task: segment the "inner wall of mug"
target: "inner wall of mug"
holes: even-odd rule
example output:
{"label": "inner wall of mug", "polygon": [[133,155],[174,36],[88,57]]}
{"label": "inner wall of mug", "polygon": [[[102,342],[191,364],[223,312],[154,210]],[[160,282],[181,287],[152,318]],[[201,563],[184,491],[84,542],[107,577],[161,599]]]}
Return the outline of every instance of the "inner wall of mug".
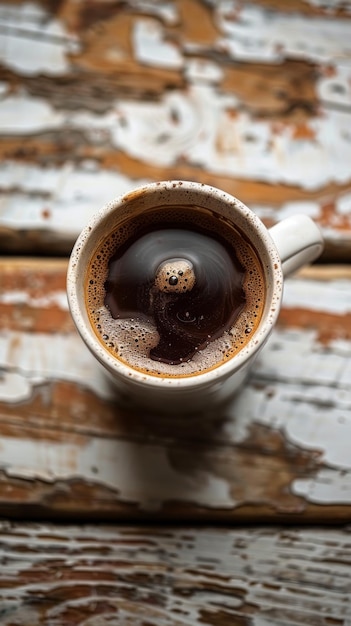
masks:
{"label": "inner wall of mug", "polygon": [[232,373],[234,364],[237,369],[261,346],[275,322],[280,306],[282,287],[281,265],[274,245],[266,229],[260,221],[243,203],[221,190],[202,184],[180,181],[168,181],[152,184],[134,191],[109,203],[96,214],[78,239],[71,257],[68,278],[68,293],[72,314],[80,333],[93,353],[112,373],[118,372],[130,375],[131,370],[135,379],[139,376],[143,383],[159,384],[160,379],[154,376],[139,372],[110,354],[99,341],[93,329],[86,309],[85,286],[90,260],[101,243],[126,220],[162,206],[199,206],[227,220],[246,236],[259,256],[264,273],[266,292],[264,308],[259,326],[253,336],[241,350],[231,358],[209,371],[186,377],[169,378],[167,382],[176,386],[182,380],[182,385],[197,386],[219,374]]}

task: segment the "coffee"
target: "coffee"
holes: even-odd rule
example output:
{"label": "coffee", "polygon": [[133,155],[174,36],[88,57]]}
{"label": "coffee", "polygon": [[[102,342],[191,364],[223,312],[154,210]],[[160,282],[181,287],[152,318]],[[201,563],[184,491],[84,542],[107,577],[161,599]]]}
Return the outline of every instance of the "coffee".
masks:
{"label": "coffee", "polygon": [[201,207],[164,206],[148,210],[126,220],[99,245],[91,261],[86,280],[86,302],[91,324],[100,341],[114,357],[140,371],[157,376],[175,377],[196,375],[219,366],[243,348],[257,328],[263,311],[265,287],[263,270],[255,251],[244,235],[224,219]]}

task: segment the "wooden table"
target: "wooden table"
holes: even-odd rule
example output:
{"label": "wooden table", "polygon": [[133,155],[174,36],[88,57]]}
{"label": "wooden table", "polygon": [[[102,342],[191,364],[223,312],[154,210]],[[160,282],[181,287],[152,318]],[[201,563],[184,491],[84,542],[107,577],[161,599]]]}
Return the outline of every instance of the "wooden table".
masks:
{"label": "wooden table", "polygon": [[[0,3],[0,189],[0,517],[0,625],[122,625],[351,626],[351,3],[347,0],[258,0],[249,3],[196,0],[147,1],[71,0]],[[75,331],[66,305],[65,282],[67,259],[73,243],[89,216],[104,202],[145,182],[172,178],[195,180],[215,185],[243,199],[268,226],[298,211],[311,215],[321,227],[327,244],[321,262],[287,280],[278,327],[257,361],[248,381],[225,412],[190,419],[129,413],[118,407],[110,387]]]}

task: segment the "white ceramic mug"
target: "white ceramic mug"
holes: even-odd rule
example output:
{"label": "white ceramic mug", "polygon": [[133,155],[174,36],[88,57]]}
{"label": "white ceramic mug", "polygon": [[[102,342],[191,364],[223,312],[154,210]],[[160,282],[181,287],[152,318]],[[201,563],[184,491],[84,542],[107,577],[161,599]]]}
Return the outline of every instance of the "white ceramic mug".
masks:
{"label": "white ceramic mug", "polygon": [[[72,316],[81,337],[115,383],[116,393],[124,404],[165,412],[187,412],[211,410],[215,406],[228,401],[243,382],[254,359],[267,340],[277,320],[282,300],[284,277],[317,258],[323,249],[323,241],[319,227],[306,215],[297,215],[286,219],[268,230],[254,213],[239,200],[219,189],[199,183],[183,181],[164,181],[157,183],[152,183],[115,199],[98,211],[79,236],[70,258],[67,281],[68,300]],[[85,287],[87,270],[91,259],[99,244],[124,220],[131,217],[138,211],[167,205],[178,206],[195,205],[200,206],[225,219],[239,229],[252,244],[258,255],[265,273],[266,294],[264,310],[258,327],[242,349],[231,358],[212,369],[195,375],[180,377],[161,377],[144,373],[128,365],[112,355],[99,340],[91,325],[86,306]]]}

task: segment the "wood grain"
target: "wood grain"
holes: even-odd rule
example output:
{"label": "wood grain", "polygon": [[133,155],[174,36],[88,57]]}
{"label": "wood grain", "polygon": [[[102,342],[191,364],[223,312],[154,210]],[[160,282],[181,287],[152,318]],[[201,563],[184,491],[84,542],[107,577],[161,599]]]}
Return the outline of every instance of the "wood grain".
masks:
{"label": "wood grain", "polygon": [[9,259],[0,262],[0,399],[1,448],[0,453],[0,514],[9,516],[96,519],[168,519],[229,520],[233,519],[349,520],[351,500],[351,470],[349,448],[351,421],[350,377],[351,373],[351,272],[348,266],[310,268],[287,282],[278,328],[257,360],[250,379],[230,406],[221,414],[166,418],[151,414],[132,413],[119,407],[113,389],[73,328],[65,297],[66,260]]}
{"label": "wood grain", "polygon": [[351,541],[349,529],[227,528],[162,527],[64,526],[45,524],[14,524],[2,523],[0,527],[0,557],[2,565],[0,573],[0,618],[3,626],[61,625],[72,626],[105,625],[109,624],[193,626],[205,625],[274,626],[349,626],[351,614],[351,580],[350,573]]}
{"label": "wood grain", "polygon": [[0,190],[3,194],[0,210],[0,248],[5,251],[67,253],[91,214],[107,201],[146,182],[171,178],[203,181],[226,190],[243,200],[269,225],[292,213],[307,212],[321,225],[326,241],[326,259],[349,261],[351,253],[350,40],[351,15],[345,2],[295,0],[283,4],[270,0],[243,3],[209,2],[194,0],[148,3],[142,1],[124,2],[63,0],[58,3],[0,3],[0,31],[4,40],[0,53],[1,98],[0,103]]}

